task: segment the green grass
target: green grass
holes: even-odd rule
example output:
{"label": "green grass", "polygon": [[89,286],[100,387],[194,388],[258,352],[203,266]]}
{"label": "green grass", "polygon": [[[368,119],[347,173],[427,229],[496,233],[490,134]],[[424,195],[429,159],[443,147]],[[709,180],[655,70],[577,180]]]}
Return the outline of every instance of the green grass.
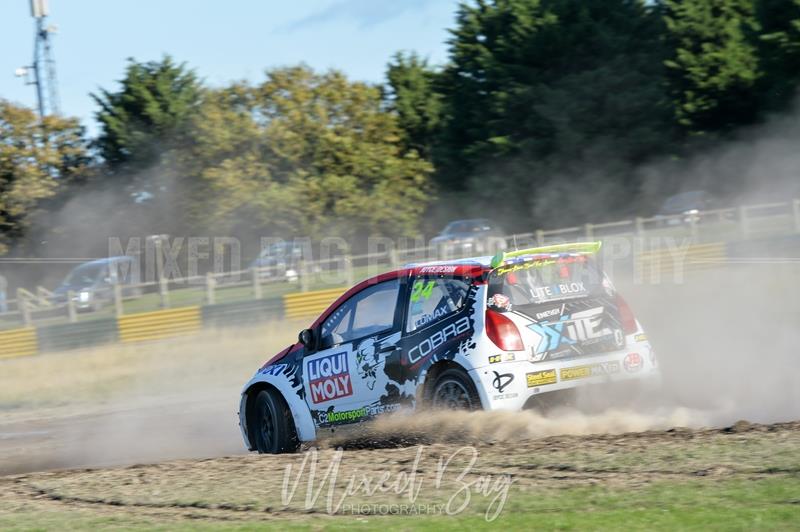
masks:
{"label": "green grass", "polygon": [[482,505],[473,505],[464,512],[455,516],[370,515],[350,515],[330,516],[323,514],[277,516],[253,512],[228,520],[212,520],[197,511],[192,519],[171,519],[134,511],[129,514],[107,510],[106,514],[97,515],[88,508],[73,508],[55,503],[45,510],[32,507],[4,508],[0,498],[0,528],[7,530],[87,529],[112,527],[124,529],[191,530],[367,530],[378,528],[389,530],[439,530],[446,529],[479,530],[499,529],[530,530],[750,530],[758,529],[795,530],[800,522],[800,478],[787,475],[778,477],[725,480],[705,478],[679,482],[660,482],[644,485],[635,490],[594,486],[566,488],[556,493],[539,493],[533,488],[524,493],[512,491],[505,509],[495,521],[487,523]]}

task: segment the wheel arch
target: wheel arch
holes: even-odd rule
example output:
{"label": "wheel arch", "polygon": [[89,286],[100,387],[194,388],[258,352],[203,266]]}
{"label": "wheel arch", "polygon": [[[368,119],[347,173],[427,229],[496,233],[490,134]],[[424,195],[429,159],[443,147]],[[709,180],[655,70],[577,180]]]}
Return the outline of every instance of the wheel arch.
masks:
{"label": "wheel arch", "polygon": [[485,409],[484,400],[484,393],[481,387],[481,382],[475,378],[467,368],[455,361],[442,359],[435,362],[428,367],[425,372],[422,379],[422,383],[417,389],[416,396],[417,404],[424,405],[429,402],[431,393],[433,392],[433,386],[437,378],[445,371],[451,369],[460,370],[469,378],[473,385],[481,402],[481,407]]}
{"label": "wheel arch", "polygon": [[260,378],[248,384],[242,393],[240,404],[239,416],[240,426],[245,443],[249,450],[254,450],[256,447],[250,430],[251,416],[256,398],[261,391],[270,389],[278,393],[286,403],[292,415],[292,421],[296,435],[300,441],[311,441],[316,439],[316,430],[313,423],[310,412],[305,403],[290,387],[286,389],[288,385],[284,383],[265,378]]}

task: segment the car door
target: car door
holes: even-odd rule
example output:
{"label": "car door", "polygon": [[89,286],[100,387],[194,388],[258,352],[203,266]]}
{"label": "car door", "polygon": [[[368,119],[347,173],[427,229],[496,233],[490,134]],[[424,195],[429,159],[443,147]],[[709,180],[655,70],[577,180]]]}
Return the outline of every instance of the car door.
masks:
{"label": "car door", "polygon": [[400,279],[393,279],[368,286],[352,296],[333,311],[317,330],[319,348],[305,357],[303,376],[306,400],[318,428],[357,422],[392,409],[393,400],[386,390],[387,377],[384,372],[384,364],[387,355],[394,351],[399,341],[402,316],[398,306],[401,290]]}

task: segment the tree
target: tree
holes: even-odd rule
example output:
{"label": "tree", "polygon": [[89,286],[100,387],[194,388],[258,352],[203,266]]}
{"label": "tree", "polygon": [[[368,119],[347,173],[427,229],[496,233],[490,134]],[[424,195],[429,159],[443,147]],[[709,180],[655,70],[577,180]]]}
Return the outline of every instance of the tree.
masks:
{"label": "tree", "polygon": [[784,111],[797,96],[798,85],[800,85],[800,0],[758,0],[756,4],[756,16],[762,31],[758,45],[760,62],[764,74],[757,85],[763,111]]}
{"label": "tree", "polygon": [[729,131],[738,126],[753,122],[757,115],[757,102],[755,86],[760,74],[758,56],[754,42],[759,26],[755,18],[753,0],[667,0],[665,4],[667,9],[666,20],[669,41],[674,51],[673,55],[666,63],[670,72],[670,82],[674,96],[677,119],[681,125],[695,135]]}
{"label": "tree", "polygon": [[479,0],[460,5],[450,44],[451,64],[443,71],[444,133],[437,159],[437,180],[444,189],[468,189],[471,198],[482,197],[494,213],[500,205],[513,224],[529,223],[533,218],[555,224],[571,215],[567,206],[573,204],[548,193],[554,183],[576,195],[592,188],[578,178],[588,169],[605,171],[617,187],[611,197],[617,205],[627,206],[636,184],[631,181],[630,166],[662,151],[671,137],[669,100],[663,85],[665,51],[662,44],[663,24],[658,6],[636,0]]}
{"label": "tree", "polygon": [[441,98],[436,89],[437,73],[428,64],[427,60],[412,52],[407,54],[398,52],[390,61],[387,68],[387,78],[389,90],[387,96],[390,109],[397,114],[399,127],[403,133],[406,147],[415,150],[425,158],[429,157],[439,128],[441,115]]}
{"label": "tree", "polygon": [[192,148],[186,157],[187,174],[197,180],[191,210],[198,219],[219,221],[222,227],[243,227],[266,234],[320,238],[329,235],[348,237],[379,235],[416,235],[420,218],[431,198],[428,178],[432,167],[414,151],[405,151],[397,116],[383,109],[380,88],[349,80],[336,70],[320,74],[302,66],[267,71],[267,80],[256,86],[236,84],[223,89],[209,91],[195,118]]}
{"label": "tree", "polygon": [[53,198],[71,184],[82,179],[89,160],[83,129],[77,120],[50,116],[40,121],[33,110],[15,105],[0,99],[0,254],[4,253],[29,229],[34,218],[46,204],[47,200]]}
{"label": "tree", "polygon": [[179,145],[191,118],[199,104],[201,88],[195,73],[182,64],[175,64],[168,55],[160,61],[141,63],[129,58],[124,78],[120,80],[121,88],[116,92],[101,90],[99,95],[91,95],[101,109],[95,114],[102,128],[97,141],[100,153],[112,170],[136,170],[156,164],[162,154]]}

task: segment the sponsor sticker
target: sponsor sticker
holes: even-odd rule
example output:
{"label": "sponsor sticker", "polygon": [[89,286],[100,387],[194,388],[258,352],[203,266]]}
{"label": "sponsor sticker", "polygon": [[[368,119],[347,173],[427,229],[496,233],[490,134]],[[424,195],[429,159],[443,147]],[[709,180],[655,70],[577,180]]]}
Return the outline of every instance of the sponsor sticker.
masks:
{"label": "sponsor sticker", "polygon": [[525,374],[528,388],[541,386],[551,384],[555,384],[557,381],[556,372],[555,368],[550,370],[544,370]]}
{"label": "sponsor sticker", "polygon": [[506,311],[510,311],[512,307],[511,300],[507,295],[503,294],[495,294],[489,299],[488,304],[491,307]]}
{"label": "sponsor sticker", "polygon": [[493,396],[492,399],[495,400],[501,400],[512,399],[517,397],[520,395],[517,393],[505,393],[507,394],[502,394]]}
{"label": "sponsor sticker", "polygon": [[502,374],[497,373],[499,372],[494,371],[493,387],[501,394],[503,393],[505,389],[514,379],[514,375],[510,373]]}
{"label": "sponsor sticker", "polygon": [[266,367],[261,370],[260,373],[266,375],[275,376],[279,375],[283,373],[288,366],[285,364],[275,364]]}
{"label": "sponsor sticker", "polygon": [[427,266],[420,269],[420,274],[452,274],[456,272],[458,266],[452,265],[441,265],[437,266]]}
{"label": "sponsor sticker", "polygon": [[362,407],[362,408],[354,410],[319,412],[317,416],[318,418],[318,424],[328,424],[345,423],[357,421],[368,416],[368,411],[366,407]]}
{"label": "sponsor sticker", "polygon": [[614,361],[605,362],[560,369],[560,377],[562,381],[566,381],[614,374],[620,372],[620,366],[618,362]]}
{"label": "sponsor sticker", "polygon": [[646,334],[640,333],[642,334],[639,334],[635,335],[634,340],[636,342],[644,342],[648,340],[648,338]]}
{"label": "sponsor sticker", "polygon": [[352,387],[346,351],[318,358],[309,360],[307,367],[308,377],[310,384],[312,402],[316,404],[352,395]]}
{"label": "sponsor sticker", "polygon": [[515,353],[506,353],[504,354],[490,355],[488,358],[489,363],[492,364],[503,362],[514,361],[515,359]]}
{"label": "sponsor sticker", "polygon": [[431,354],[434,350],[464,333],[468,331],[470,326],[468,317],[462,317],[456,321],[447,325],[409,350],[408,357],[410,363],[414,364],[423,358]]}
{"label": "sponsor sticker", "polygon": [[637,372],[641,370],[643,366],[643,357],[638,353],[633,353],[627,354],[624,359],[623,364],[626,371],[630,373]]}

